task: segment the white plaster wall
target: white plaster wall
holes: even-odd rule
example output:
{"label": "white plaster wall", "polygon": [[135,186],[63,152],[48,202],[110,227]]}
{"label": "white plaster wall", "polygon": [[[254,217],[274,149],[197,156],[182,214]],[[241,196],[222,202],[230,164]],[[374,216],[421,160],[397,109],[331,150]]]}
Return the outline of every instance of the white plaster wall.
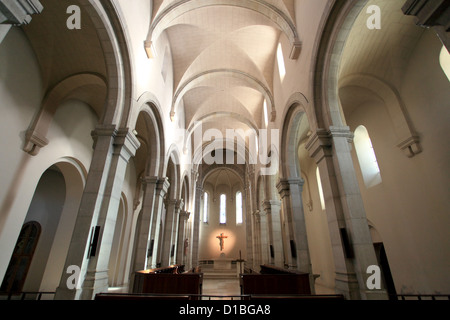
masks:
{"label": "white plaster wall", "polygon": [[[205,191],[209,192],[209,219],[207,224],[201,222],[200,229],[199,260],[212,260],[220,258],[221,253],[225,253],[225,259],[239,259],[239,251],[241,251],[241,257],[246,258],[246,236],[245,207],[243,208],[244,224],[236,225],[236,210],[235,195],[238,190],[236,187],[232,189],[223,185],[216,189],[216,198],[214,202],[213,190],[210,186],[205,187]],[[227,194],[227,224],[222,226],[219,222],[220,200],[219,198],[221,193]],[[223,233],[228,237],[224,242],[224,250],[220,252],[219,240],[215,237]],[[243,195],[243,204],[245,204],[245,197],[242,187],[240,190]],[[203,200],[201,204],[203,209]]]}
{"label": "white plaster wall", "polygon": [[[316,172],[317,166],[312,158],[310,158],[304,142],[300,144],[298,151],[300,165],[302,172],[302,177],[305,181],[302,194],[304,212],[307,230],[308,243],[313,273],[320,276],[315,280],[316,288],[316,293],[322,293],[326,294],[334,292],[334,284],[335,272],[334,263],[327,217],[326,211],[322,209],[320,201],[318,183],[317,185]],[[307,204],[310,200],[312,208],[310,209]]]}
{"label": "white plaster wall", "polygon": [[37,187],[31,203],[24,223],[31,221],[37,221],[41,226],[41,233],[39,239],[26,280],[23,291],[39,291],[40,285],[45,269],[47,260],[51,250],[54,238],[63,209],[65,197],[65,183],[63,175],[59,172],[52,170],[47,170],[42,176]]}
{"label": "white plaster wall", "polygon": [[450,94],[450,84],[439,66],[439,52],[442,45],[431,31],[426,31],[412,54],[399,91],[411,120],[420,136],[423,152],[412,158],[407,158],[395,145],[397,141],[390,118],[384,106],[378,101],[370,100],[356,109],[353,113],[344,115],[352,131],[360,124],[365,125],[372,140],[381,171],[382,183],[367,190],[364,185],[355,152],[353,151],[353,158],[368,219],[373,223],[384,243],[397,292],[402,293],[441,293],[450,291],[447,272],[450,266],[450,238],[447,227],[450,223],[448,212],[450,201],[450,167],[449,135],[446,131],[450,118],[449,108]]}
{"label": "white plaster wall", "polygon": [[[81,172],[88,172],[92,155],[92,140],[90,133],[97,121],[94,113],[86,104],[74,100],[63,103],[55,114],[53,122],[50,127],[47,137],[50,142],[47,146],[41,149],[38,155],[33,157],[22,151],[24,135],[32,119],[39,109],[43,96],[42,82],[38,64],[26,37],[19,28],[12,28],[0,46],[0,87],[1,113],[9,116],[0,117],[0,126],[2,150],[2,168],[0,176],[3,182],[0,188],[1,218],[0,225],[0,245],[2,256],[0,263],[0,277],[4,275],[18,235],[23,224],[34,193],[39,180],[47,168],[60,161],[74,161]],[[72,228],[64,232],[70,237]],[[59,280],[60,274],[55,276]]]}

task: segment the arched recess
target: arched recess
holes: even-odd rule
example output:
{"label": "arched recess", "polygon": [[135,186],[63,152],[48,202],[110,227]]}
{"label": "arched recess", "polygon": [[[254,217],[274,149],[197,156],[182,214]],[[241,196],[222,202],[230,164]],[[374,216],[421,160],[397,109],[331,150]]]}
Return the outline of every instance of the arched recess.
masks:
{"label": "arched recess", "polygon": [[25,142],[23,150],[32,155],[37,155],[40,149],[48,144],[48,140],[46,136],[57,109],[64,101],[71,98],[75,98],[85,102],[93,108],[98,118],[100,118],[103,111],[104,102],[106,98],[107,86],[104,78],[100,74],[84,73],[73,75],[61,81],[55,86],[48,91],[37,114],[31,123],[25,135]]}
{"label": "arched recess", "polygon": [[296,98],[292,99],[291,98],[292,104],[288,105],[286,115],[285,115],[282,129],[282,133],[280,137],[280,165],[281,167],[279,171],[280,177],[285,179],[297,177],[301,177],[301,170],[299,165],[297,149],[300,141],[309,135],[311,130],[309,118],[305,108],[307,102],[303,95],[297,93]]}
{"label": "arched recess", "polygon": [[420,139],[418,135],[415,131],[413,125],[402,100],[397,90],[384,81],[373,76],[362,74],[354,74],[345,77],[339,80],[339,92],[350,86],[366,88],[372,92],[383,100],[383,105],[392,119],[394,130],[397,136],[397,147],[401,149],[408,157],[412,157],[421,152]]}
{"label": "arched recess", "polygon": [[36,249],[35,256],[31,264],[24,288],[27,291],[37,291],[54,292],[59,284],[60,277],[63,272],[65,260],[68,251],[72,233],[74,228],[79,206],[83,192],[87,174],[85,168],[76,160],[72,158],[61,158],[44,172],[41,177],[37,186],[27,214],[24,221],[37,221],[43,226],[40,241]]}
{"label": "arched recess", "polygon": [[157,100],[149,91],[141,95],[137,102],[138,107],[133,109],[134,111],[130,116],[128,120],[127,127],[134,128],[135,132],[141,144],[141,148],[137,150],[136,159],[141,157],[145,163],[141,170],[137,171],[138,176],[142,173],[147,176],[164,176],[164,163],[165,159],[164,155],[165,145],[165,139],[163,123],[161,119],[161,109]]}

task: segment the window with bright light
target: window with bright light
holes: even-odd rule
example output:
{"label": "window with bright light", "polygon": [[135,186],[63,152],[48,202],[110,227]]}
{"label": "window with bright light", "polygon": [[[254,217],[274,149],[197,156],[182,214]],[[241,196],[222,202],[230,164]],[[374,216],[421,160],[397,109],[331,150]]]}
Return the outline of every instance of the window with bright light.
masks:
{"label": "window with bright light", "polygon": [[286,72],[283,53],[281,43],[279,43],[277,51],[277,59],[279,72],[281,81],[283,80],[286,73]]}
{"label": "window with bright light", "polygon": [[208,222],[208,194],[209,193],[205,192],[203,198],[203,222],[206,223]]}
{"label": "window with bright light", "polygon": [[263,106],[264,115],[265,127],[269,126],[268,125],[268,117],[267,102],[265,98]]}
{"label": "window with bright light", "polygon": [[225,194],[221,194],[220,197],[220,224],[226,224],[226,196]]}
{"label": "window with bright light", "polygon": [[242,199],[242,194],[239,190],[236,194],[236,224],[242,224],[243,222],[243,218]]}
{"label": "window with bright light", "polygon": [[355,131],[354,140],[355,148],[360,166],[363,177],[364,182],[367,188],[372,187],[382,182],[381,177],[380,171],[378,163],[372,143],[367,130],[363,125],[359,125]]}
{"label": "window with bright light", "polygon": [[448,51],[445,46],[443,46],[440,53],[440,64],[442,69],[446,75],[450,82],[450,55]]}
{"label": "window with bright light", "polygon": [[318,166],[316,170],[316,175],[319,192],[319,196],[322,210],[325,210],[325,203],[323,191],[319,169]]}

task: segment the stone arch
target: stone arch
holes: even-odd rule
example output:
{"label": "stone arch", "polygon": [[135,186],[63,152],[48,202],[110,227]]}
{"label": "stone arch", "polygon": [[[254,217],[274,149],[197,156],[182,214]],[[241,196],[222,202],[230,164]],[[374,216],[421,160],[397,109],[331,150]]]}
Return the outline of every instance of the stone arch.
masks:
{"label": "stone arch", "polygon": [[145,125],[145,132],[139,132],[140,130],[136,131],[139,140],[147,149],[147,159],[144,171],[144,175],[149,176],[162,176],[163,170],[165,143],[164,130],[160,110],[157,104],[150,94],[143,94],[138,101],[138,108],[136,108],[136,112],[130,117],[128,125],[135,130],[138,123],[139,117],[143,117]]}
{"label": "stone arch", "polygon": [[301,94],[297,94],[289,100],[290,105],[288,105],[286,114],[284,118],[280,143],[280,165],[279,174],[281,178],[301,177],[301,173],[297,153],[298,142],[300,141],[300,135],[308,134],[299,130],[309,130],[310,124],[308,114],[306,111],[307,101]]}
{"label": "stone arch", "polygon": [[89,15],[95,27],[102,46],[103,51],[106,57],[105,62],[108,78],[107,77],[108,88],[105,108],[100,123],[103,124],[120,124],[124,125],[127,121],[130,112],[133,93],[131,62],[127,40],[124,29],[120,20],[120,15],[117,11],[117,6],[110,2],[104,2],[100,3],[94,0],[79,0],[80,5],[84,8]]}
{"label": "stone arch", "polygon": [[255,77],[245,72],[239,70],[229,69],[214,69],[196,75],[188,79],[182,84],[179,87],[175,93],[171,109],[171,118],[175,113],[175,109],[183,95],[200,83],[204,80],[214,77],[219,77],[223,75],[230,75],[238,78],[248,83],[249,87],[258,90],[266,100],[268,104],[268,109],[272,110],[270,120],[271,122],[275,121],[276,117],[276,112],[273,95],[269,88],[262,82]]}
{"label": "stone arch", "polygon": [[[239,0],[190,0],[186,1],[178,1],[168,6],[158,14],[157,14],[149,28],[147,38],[143,45],[147,48],[150,48],[152,41],[155,41],[159,36],[170,24],[173,19],[190,11],[204,7],[222,5],[234,6],[251,10],[254,10],[268,18],[270,20],[280,28],[289,40],[292,45],[291,54],[290,53],[291,59],[296,59],[300,52],[301,44],[297,30],[294,23],[289,16],[275,6],[263,0],[250,1],[248,0],[243,1]],[[258,5],[258,10],[255,10],[255,1]]]}
{"label": "stone arch", "polygon": [[[31,123],[25,135],[25,143],[23,150],[32,155],[37,155],[40,149],[49,143],[46,137],[47,133],[57,109],[66,99],[74,98],[82,100],[92,107],[96,113],[99,119],[102,111],[101,109],[106,96],[107,86],[106,81],[100,74],[86,73],[80,73],[68,77],[61,81],[47,92],[43,100],[40,108],[37,114]],[[77,94],[77,89],[82,89],[86,92],[91,93],[91,98],[100,96],[100,99],[84,99]],[[102,100],[102,92],[104,96]]]}
{"label": "stone arch", "polygon": [[349,35],[353,25],[359,14],[366,4],[368,0],[352,0],[348,1],[337,1],[329,5],[326,9],[328,11],[321,22],[321,32],[319,33],[313,49],[314,72],[311,73],[311,90],[315,107],[315,112],[318,128],[327,128],[330,126],[343,126],[344,122],[342,116],[338,93],[339,65],[341,56],[343,52],[345,40]]}
{"label": "stone arch", "polygon": [[394,130],[398,138],[397,145],[408,157],[412,157],[421,152],[420,139],[418,135],[414,130],[413,125],[402,100],[397,90],[384,81],[373,76],[362,74],[353,74],[339,80],[339,90],[351,86],[362,87],[371,91],[382,99],[387,110],[392,120],[394,126]]}

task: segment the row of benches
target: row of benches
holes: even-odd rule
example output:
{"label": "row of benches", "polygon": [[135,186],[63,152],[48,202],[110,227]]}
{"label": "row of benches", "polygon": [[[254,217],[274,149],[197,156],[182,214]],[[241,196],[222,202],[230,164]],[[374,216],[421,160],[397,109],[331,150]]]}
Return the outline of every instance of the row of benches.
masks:
{"label": "row of benches", "polygon": [[[176,299],[180,300],[189,299],[201,299],[202,292],[203,274],[199,268],[195,268],[187,272],[184,272],[184,266],[177,265],[166,268],[155,269],[136,272],[132,294],[98,294],[95,300],[115,300],[119,299],[123,300],[170,299]],[[337,295],[328,295],[324,296],[316,295],[311,295],[309,279],[309,275],[306,273],[299,272],[266,265],[262,265],[260,273],[244,273],[240,275],[241,297],[246,299],[291,298],[302,299],[321,298],[343,299],[343,296]]]}

